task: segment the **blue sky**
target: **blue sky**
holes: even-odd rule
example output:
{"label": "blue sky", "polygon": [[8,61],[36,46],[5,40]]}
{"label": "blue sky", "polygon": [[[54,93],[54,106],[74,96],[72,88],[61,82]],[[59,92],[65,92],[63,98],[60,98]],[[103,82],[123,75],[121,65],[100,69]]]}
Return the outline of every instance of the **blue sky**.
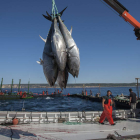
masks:
{"label": "blue sky", "polygon": [[[80,72],[79,76],[76,80],[70,75],[68,83],[124,83],[135,82],[135,77],[140,77],[140,41],[137,41],[133,31],[133,28],[106,6],[99,0],[56,0],[56,4],[59,11],[68,6],[62,17],[68,29],[70,29],[73,25],[73,31],[72,35],[76,43],[80,50],[80,57],[81,61]],[[0,74],[0,78],[4,77],[4,84],[12,83],[11,82],[12,77],[14,79],[14,83],[18,83],[18,79],[22,79],[22,83],[27,83],[29,79],[31,83],[47,83],[43,73],[42,67],[35,62],[41,58],[44,46],[44,42],[39,38],[39,35],[46,39],[51,23],[45,19],[42,15],[46,13],[46,9],[50,14],[52,5],[50,0],[12,0],[5,0],[0,3],[1,6],[0,11],[0,57],[1,63]],[[139,0],[134,1],[130,0],[121,0],[121,3],[128,9],[130,14],[140,21],[140,12],[139,8],[140,2]]]}

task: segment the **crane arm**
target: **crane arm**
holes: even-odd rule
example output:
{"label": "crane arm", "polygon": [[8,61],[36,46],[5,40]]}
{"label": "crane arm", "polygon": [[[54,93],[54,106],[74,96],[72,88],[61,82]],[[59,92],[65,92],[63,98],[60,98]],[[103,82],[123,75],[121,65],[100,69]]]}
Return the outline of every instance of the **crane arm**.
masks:
{"label": "crane arm", "polygon": [[130,15],[128,10],[119,2],[117,1],[119,0],[104,0],[104,2],[105,2],[117,12],[118,12],[120,16],[122,16],[125,20],[125,21],[130,23],[134,28],[135,34],[137,38],[137,40],[140,40],[140,24],[134,17]]}

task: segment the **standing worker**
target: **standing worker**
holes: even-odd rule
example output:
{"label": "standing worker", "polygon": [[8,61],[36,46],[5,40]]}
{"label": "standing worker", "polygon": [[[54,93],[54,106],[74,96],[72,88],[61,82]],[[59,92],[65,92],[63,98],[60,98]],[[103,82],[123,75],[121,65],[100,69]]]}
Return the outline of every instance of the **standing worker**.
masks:
{"label": "standing worker", "polygon": [[22,96],[22,91],[20,91],[20,96]]}
{"label": "standing worker", "polygon": [[59,93],[59,88],[58,90],[58,95]]}
{"label": "standing worker", "polygon": [[86,91],[86,97],[87,95],[87,89]]}
{"label": "standing worker", "polygon": [[103,113],[102,114],[99,121],[100,124],[105,124],[103,123],[106,117],[107,117],[108,120],[111,125],[115,125],[114,121],[113,120],[110,106],[112,105],[112,101],[110,97],[111,92],[109,89],[107,92],[107,96],[104,96],[102,100]]}
{"label": "standing worker", "polygon": [[135,93],[133,92],[131,88],[129,89],[130,95],[130,101],[129,105],[131,105],[132,113],[133,111],[132,117],[137,117],[135,115],[136,105],[136,101],[137,97]]}
{"label": "standing worker", "polygon": [[43,97],[45,93],[45,92],[44,90],[43,93]]}
{"label": "standing worker", "polygon": [[90,89],[90,94],[92,97],[92,91]]}
{"label": "standing worker", "polygon": [[113,108],[113,104],[115,108],[114,96],[113,96],[111,91],[110,97],[112,101],[112,105],[110,106],[111,114],[112,115]]}

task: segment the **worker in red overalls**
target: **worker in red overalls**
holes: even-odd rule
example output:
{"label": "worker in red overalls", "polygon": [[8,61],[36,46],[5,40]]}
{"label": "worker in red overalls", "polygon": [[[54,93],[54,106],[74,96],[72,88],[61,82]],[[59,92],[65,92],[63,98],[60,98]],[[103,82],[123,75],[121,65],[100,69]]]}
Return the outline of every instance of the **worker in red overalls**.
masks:
{"label": "worker in red overalls", "polygon": [[115,108],[114,96],[112,95],[112,91],[110,95],[112,101],[112,105],[110,109],[111,110],[111,114],[113,110],[113,105]]}
{"label": "worker in red overalls", "polygon": [[26,98],[27,96],[26,92],[24,92],[22,96],[22,98]]}
{"label": "worker in red overalls", "polygon": [[22,91],[20,91],[20,96],[22,96]]}
{"label": "worker in red overalls", "polygon": [[112,117],[112,110],[111,105],[112,107],[112,101],[110,97],[111,92],[109,89],[107,92],[107,96],[104,96],[102,100],[103,113],[102,114],[99,121],[100,124],[105,124],[103,123],[106,117],[107,117],[108,120],[111,125],[115,125],[115,124]]}
{"label": "worker in red overalls", "polygon": [[43,96],[45,94],[44,90],[43,92]]}
{"label": "worker in red overalls", "polygon": [[87,89],[86,91],[86,97],[87,95]]}

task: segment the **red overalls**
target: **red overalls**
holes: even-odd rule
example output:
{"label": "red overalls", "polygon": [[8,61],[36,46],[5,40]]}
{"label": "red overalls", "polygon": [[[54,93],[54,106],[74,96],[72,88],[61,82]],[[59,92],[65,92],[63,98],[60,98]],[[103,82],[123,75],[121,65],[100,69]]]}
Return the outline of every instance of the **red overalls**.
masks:
{"label": "red overalls", "polygon": [[110,106],[111,102],[111,99],[108,99],[108,104],[104,104],[104,110],[100,118],[99,123],[103,123],[106,117],[107,117],[108,120],[110,124],[114,124],[114,122],[112,116],[112,108],[111,110],[112,106]]}
{"label": "red overalls", "polygon": [[20,91],[20,96],[22,96],[22,91]]}
{"label": "red overalls", "polygon": [[111,105],[110,107],[111,117],[112,115],[113,107]]}

